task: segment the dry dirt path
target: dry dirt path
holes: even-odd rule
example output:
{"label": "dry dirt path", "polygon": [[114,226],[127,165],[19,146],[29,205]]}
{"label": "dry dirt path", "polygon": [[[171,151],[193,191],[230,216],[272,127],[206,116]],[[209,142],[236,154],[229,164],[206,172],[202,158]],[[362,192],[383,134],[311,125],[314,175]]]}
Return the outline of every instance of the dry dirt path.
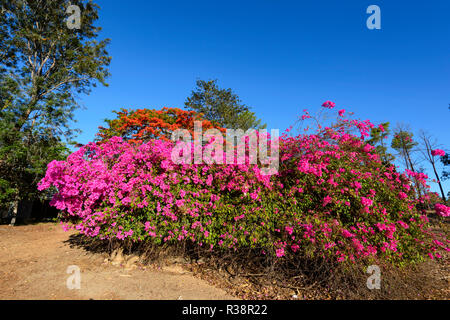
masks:
{"label": "dry dirt path", "polygon": [[[121,267],[103,263],[106,256],[89,253],[80,248],[70,246],[67,241],[72,233],[63,231],[59,225],[51,223],[13,227],[0,225],[0,299],[152,299],[234,299],[224,291],[210,285],[206,282],[189,274],[148,269],[141,269],[127,270]],[[71,290],[67,289],[66,280],[71,275],[66,272],[69,265],[77,265],[81,271],[81,288]]]}

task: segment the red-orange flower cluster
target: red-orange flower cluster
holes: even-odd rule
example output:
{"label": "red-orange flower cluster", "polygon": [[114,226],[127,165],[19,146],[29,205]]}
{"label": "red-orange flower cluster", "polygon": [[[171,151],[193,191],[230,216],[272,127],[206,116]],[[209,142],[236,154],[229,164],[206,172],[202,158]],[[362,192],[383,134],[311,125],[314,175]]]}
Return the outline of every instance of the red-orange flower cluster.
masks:
{"label": "red-orange flower cluster", "polygon": [[99,133],[97,134],[101,140],[105,140],[115,136],[120,136],[132,143],[140,143],[154,139],[170,140],[173,131],[179,129],[187,129],[193,136],[194,125],[194,121],[202,121],[202,129],[216,128],[222,132],[226,131],[218,123],[214,123],[208,120],[204,119],[202,114],[177,108],[169,108],[165,107],[160,110],[150,109],[141,109],[131,110],[123,109],[114,112],[119,116],[115,119],[105,121],[109,124],[109,128],[99,127]]}

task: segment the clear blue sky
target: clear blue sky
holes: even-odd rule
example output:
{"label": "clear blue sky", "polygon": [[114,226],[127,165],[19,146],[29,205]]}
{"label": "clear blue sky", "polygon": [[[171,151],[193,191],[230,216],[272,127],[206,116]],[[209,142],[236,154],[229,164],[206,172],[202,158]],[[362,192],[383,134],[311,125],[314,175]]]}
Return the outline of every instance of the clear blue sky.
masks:
{"label": "clear blue sky", "polygon": [[[90,142],[105,118],[112,118],[112,110],[141,107],[160,108],[164,106],[181,107],[195,85],[196,79],[218,79],[220,86],[233,89],[270,128],[286,129],[305,108],[316,109],[324,100],[332,100],[340,107],[355,112],[359,118],[370,119],[375,123],[390,121],[393,127],[398,122],[408,124],[416,133],[420,128],[435,136],[449,152],[450,85],[450,0],[413,1],[317,0],[278,1],[272,0],[183,1],[93,0],[101,6],[99,24],[103,29],[101,36],[111,38],[109,51],[112,56],[110,86],[94,88],[90,96],[81,96],[85,109],[76,113],[77,125],[83,132],[77,140],[82,143]],[[381,30],[370,30],[365,26],[368,15],[365,10],[371,3],[381,7]],[[445,191],[450,190],[448,182]]]}

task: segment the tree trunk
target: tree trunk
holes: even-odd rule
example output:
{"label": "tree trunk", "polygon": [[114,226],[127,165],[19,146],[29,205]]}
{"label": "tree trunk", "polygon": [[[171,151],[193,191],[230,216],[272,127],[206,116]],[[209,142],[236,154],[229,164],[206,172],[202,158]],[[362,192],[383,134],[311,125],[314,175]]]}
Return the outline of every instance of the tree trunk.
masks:
{"label": "tree trunk", "polygon": [[438,174],[436,170],[435,165],[436,164],[432,163],[432,166],[436,177],[439,185],[442,197],[445,203],[446,199],[445,194],[443,188]]}
{"label": "tree trunk", "polygon": [[19,200],[15,200],[13,204],[13,213],[12,218],[10,224],[10,226],[14,226],[15,225],[18,213]]}
{"label": "tree trunk", "polygon": [[[407,159],[407,163],[408,161],[411,168],[411,171],[416,172],[412,163],[408,150],[405,150],[406,155]],[[420,197],[421,199],[422,195],[420,188],[419,182],[418,182],[416,177],[414,177],[414,179],[419,199]]]}

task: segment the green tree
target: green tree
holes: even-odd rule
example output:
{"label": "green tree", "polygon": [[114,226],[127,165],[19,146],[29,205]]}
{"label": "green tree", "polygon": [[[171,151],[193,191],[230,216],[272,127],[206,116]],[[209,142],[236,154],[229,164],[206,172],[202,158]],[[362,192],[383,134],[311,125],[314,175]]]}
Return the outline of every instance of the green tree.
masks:
{"label": "green tree", "polygon": [[[401,125],[399,125],[394,132],[394,137],[391,143],[391,147],[398,152],[398,156],[402,159],[407,169],[416,172],[412,158],[412,155],[415,150],[415,147],[419,144],[413,140],[413,133],[411,132]],[[420,185],[417,180],[415,180],[416,188],[419,198],[421,195]]]}
{"label": "green tree", "polygon": [[390,146],[399,153],[398,154],[402,159],[407,169],[415,172],[414,165],[412,158],[412,153],[414,152],[414,148],[419,144],[413,140],[413,133],[409,131],[402,127],[398,127],[394,133],[394,137]]}
{"label": "green tree", "polygon": [[231,89],[222,89],[218,87],[217,80],[211,80],[207,81],[201,80],[196,81],[196,88],[184,103],[188,110],[193,110],[204,115],[205,119],[217,123],[226,128],[233,129],[241,129],[246,130],[250,128],[259,129],[265,128],[266,124],[261,124],[261,120],[257,119],[256,115],[249,109]]}
{"label": "green tree", "polygon": [[[441,161],[444,167],[445,167],[450,166],[450,157],[449,153],[446,153],[445,156],[441,157]],[[449,179],[450,177],[450,171],[448,171],[444,168],[444,170],[442,174],[442,179],[445,180]]]}
{"label": "green tree", "polygon": [[381,127],[375,127],[371,129],[370,136],[368,143],[375,147],[382,160],[385,165],[391,164],[395,159],[393,155],[387,152],[387,146],[385,140],[390,136],[389,122],[381,123]]}
{"label": "green tree", "polygon": [[[446,153],[445,156],[441,157],[441,161],[444,166],[444,169],[442,173],[442,180],[446,180],[450,178],[450,170],[446,169],[447,165],[448,166],[450,167],[450,158],[449,153]],[[447,194],[447,199],[450,199],[450,190]]]}
{"label": "green tree", "polygon": [[[0,4],[2,13],[0,19],[0,194],[0,206],[10,202],[16,203],[22,199],[31,199],[37,196],[36,185],[45,171],[47,163],[54,159],[62,159],[65,155],[67,142],[71,143],[73,138],[78,131],[71,128],[74,112],[79,106],[76,100],[77,94],[88,94],[97,83],[106,84],[105,79],[109,74],[107,68],[111,60],[106,50],[109,39],[96,41],[100,28],[93,25],[98,18],[98,6],[91,1],[45,0],[1,0]],[[65,13],[70,5],[76,5],[80,10],[81,28],[69,29],[67,22],[70,13]]]}

